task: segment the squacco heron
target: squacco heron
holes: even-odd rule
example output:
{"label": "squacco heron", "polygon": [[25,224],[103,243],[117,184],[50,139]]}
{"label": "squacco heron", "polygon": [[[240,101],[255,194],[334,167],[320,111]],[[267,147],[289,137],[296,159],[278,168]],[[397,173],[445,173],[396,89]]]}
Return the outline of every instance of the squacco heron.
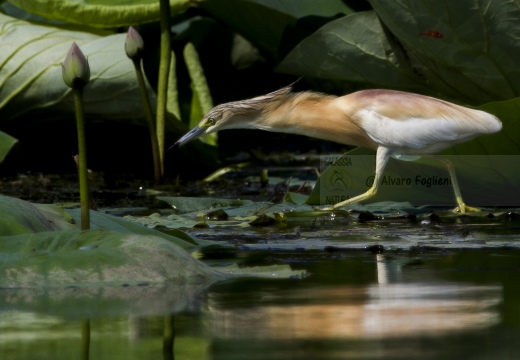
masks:
{"label": "squacco heron", "polygon": [[172,147],[180,146],[202,135],[226,129],[258,129],[276,132],[299,134],[349,145],[363,147],[376,150],[376,162],[374,182],[371,188],[362,194],[335,204],[332,210],[366,200],[376,194],[385,167],[390,157],[403,158],[426,156],[435,157],[446,165],[450,175],[457,205],[456,211],[464,212],[479,210],[468,206],[463,201],[453,166],[448,160],[432,155],[442,150],[484,134],[490,134],[500,131],[502,126],[501,121],[491,114],[427,96],[392,90],[365,90],[339,97],[313,92],[291,92],[293,87],[289,86],[265,95],[246,100],[226,103],[216,106],[206,114],[199,124],[175,143]]}

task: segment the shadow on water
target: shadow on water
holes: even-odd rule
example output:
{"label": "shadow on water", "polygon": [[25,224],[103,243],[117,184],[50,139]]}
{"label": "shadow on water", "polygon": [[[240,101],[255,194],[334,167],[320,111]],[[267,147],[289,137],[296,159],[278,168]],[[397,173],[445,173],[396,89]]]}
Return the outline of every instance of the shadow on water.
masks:
{"label": "shadow on water", "polygon": [[384,253],[352,252],[333,253],[310,251],[269,254],[251,251],[238,254],[243,259],[263,257],[266,261],[291,263],[293,268],[306,269],[310,276],[302,280],[243,279],[218,283],[208,288],[203,286],[153,285],[126,287],[0,290],[0,349],[3,359],[68,359],[75,358],[108,359],[120,358],[131,359],[315,359],[365,358],[404,359],[512,359],[520,357],[520,345],[517,340],[520,333],[520,283],[518,279],[520,268],[520,251],[500,249],[420,252],[398,251]]}

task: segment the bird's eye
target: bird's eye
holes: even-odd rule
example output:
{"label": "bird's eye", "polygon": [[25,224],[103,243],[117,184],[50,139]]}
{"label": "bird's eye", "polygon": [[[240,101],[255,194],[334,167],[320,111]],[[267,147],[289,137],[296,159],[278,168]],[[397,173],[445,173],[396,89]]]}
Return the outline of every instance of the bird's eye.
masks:
{"label": "bird's eye", "polygon": [[209,117],[207,121],[207,125],[212,126],[216,123],[216,121],[214,117]]}

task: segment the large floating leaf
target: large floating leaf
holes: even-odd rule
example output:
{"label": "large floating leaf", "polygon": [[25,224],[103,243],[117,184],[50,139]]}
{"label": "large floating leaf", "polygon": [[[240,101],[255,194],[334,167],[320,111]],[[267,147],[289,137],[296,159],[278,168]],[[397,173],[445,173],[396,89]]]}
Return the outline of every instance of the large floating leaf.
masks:
{"label": "large floating leaf", "polygon": [[295,47],[278,66],[278,70],[282,72],[314,78],[366,82],[384,87],[394,87],[414,89],[421,88],[420,80],[414,73],[411,67],[405,60],[405,55],[397,44],[390,40],[382,26],[375,12],[371,11],[349,15],[328,23]]}
{"label": "large floating leaf", "polygon": [[[90,213],[91,220],[91,224],[90,228],[96,230],[116,231],[121,233],[138,234],[145,236],[150,235],[160,237],[181,247],[184,249],[190,249],[197,245],[204,245],[213,244],[212,242],[196,239],[180,231],[173,231],[167,234],[153,230],[118,217],[113,216],[100,213],[92,210]],[[67,210],[78,224],[80,223],[81,212],[79,208]]]}
{"label": "large floating leaf", "polygon": [[70,88],[64,84],[60,65],[72,43],[76,42],[88,58],[91,71],[91,79],[85,90],[85,113],[111,118],[140,119],[144,118],[134,70],[131,62],[127,57],[124,50],[125,33],[103,37],[84,32],[60,30],[56,28],[36,25],[0,14],[0,41],[2,48],[0,55],[0,125],[28,111],[51,107],[55,113],[74,113],[73,100]]}
{"label": "large floating leaf", "polygon": [[[390,87],[400,89],[415,89],[433,94],[441,93],[469,104],[480,104],[492,101],[509,99],[520,95],[520,76],[516,61],[520,55],[520,44],[517,40],[520,29],[520,10],[514,2],[502,1],[484,2],[440,0],[433,5],[427,0],[384,1],[372,0],[375,11],[350,15],[329,23],[301,42],[280,64],[279,70],[288,73],[330,80],[345,80],[369,83],[373,86]],[[378,18],[384,23],[384,27],[379,23]]]}
{"label": "large floating leaf", "polygon": [[[51,20],[60,20],[75,24],[79,24],[103,28],[125,26],[155,21],[159,21],[159,1],[153,0],[135,0],[131,1],[111,0],[99,0],[95,1],[75,0],[10,0],[9,2],[28,12],[36,14]],[[198,0],[170,0],[170,10],[172,15],[181,13]]]}
{"label": "large floating leaf", "polygon": [[330,17],[339,14],[353,12],[346,4],[346,1],[338,0],[329,0],[325,2],[318,2],[314,0],[299,0],[296,2],[292,0],[248,0],[248,2],[264,6],[267,8],[283,13],[295,18],[302,18],[308,16],[315,16]]}
{"label": "large floating leaf", "polygon": [[[520,43],[518,39],[520,32],[520,8],[516,1],[482,1],[462,0],[458,1],[444,0],[435,1],[435,6],[428,0],[415,0],[389,1],[371,0],[370,2],[380,18],[403,45],[414,66],[431,86],[447,94],[473,104],[477,104],[497,100],[506,100],[520,95],[520,71],[517,66],[520,55]],[[444,37],[438,38],[418,34],[437,31]]]}
{"label": "large floating leaf", "polygon": [[215,270],[197,260],[184,250],[193,248],[193,243],[208,245],[216,242],[197,240],[179,230],[170,229],[170,235],[153,230],[132,222],[95,212],[91,212],[92,230],[81,231],[75,227],[73,218],[79,219],[79,211],[71,210],[72,217],[55,205],[36,205],[18,199],[0,195],[0,278],[0,288],[31,288],[75,286],[81,287],[98,286],[144,285],[164,283],[175,284],[209,284],[215,281],[239,276],[270,277],[287,277],[300,276],[299,272],[293,272],[289,266],[253,268],[241,271],[233,267]]}
{"label": "large floating leaf", "polygon": [[193,284],[208,283],[225,277],[194,258],[180,247],[159,237],[106,231],[89,231],[69,230],[57,232],[48,232],[2,237],[0,243],[0,288],[23,287],[34,287],[124,285],[136,285],[144,283],[164,283]]}
{"label": "large floating leaf", "polygon": [[[80,224],[80,209],[72,209],[67,212],[55,205],[39,204],[34,204],[15,198],[0,195],[0,236],[5,236],[72,229],[78,228],[75,224]],[[91,211],[91,228],[96,229],[131,234],[138,234],[144,236],[154,236],[163,238],[165,240],[185,249],[193,248],[196,245],[202,245],[212,243],[195,239],[188,235],[180,231],[174,232],[168,235],[113,216],[103,214],[95,211]]]}
{"label": "large floating leaf", "polygon": [[249,200],[210,198],[177,197],[158,197],[158,199],[165,202],[169,204],[176,210],[180,213],[187,213],[206,210],[211,209],[216,209],[228,207],[234,207],[246,205],[253,203]]}
{"label": "large floating leaf", "polygon": [[[232,207],[220,208],[216,210],[207,203],[209,207],[190,213],[183,213],[179,215],[173,214],[162,216],[159,214],[153,214],[147,217],[139,216],[124,216],[127,220],[138,223],[150,228],[186,229],[209,228],[227,228],[231,227],[240,228],[249,228],[252,226],[266,226],[283,223],[286,219],[284,211],[291,211],[290,217],[297,211],[313,211],[307,205],[297,206],[288,203],[278,204],[274,204],[266,202],[247,203],[237,204]],[[201,240],[196,240],[203,245],[215,245],[219,242],[212,242]],[[203,204],[198,198],[192,198],[194,203]]]}
{"label": "large floating leaf", "polygon": [[212,0],[201,2],[200,6],[249,40],[260,49],[274,57],[278,55],[284,37],[291,37],[290,32],[297,37],[304,31],[303,27],[297,28],[297,20],[310,16],[330,17],[340,14],[347,14],[353,11],[341,1],[335,0],[317,2],[313,0],[279,0],[275,1],[253,0]]}
{"label": "large floating leaf", "polygon": [[54,222],[50,222],[48,218],[35,206],[27,202],[14,198],[0,195],[0,236],[14,235],[47,231],[60,230],[61,226]]}

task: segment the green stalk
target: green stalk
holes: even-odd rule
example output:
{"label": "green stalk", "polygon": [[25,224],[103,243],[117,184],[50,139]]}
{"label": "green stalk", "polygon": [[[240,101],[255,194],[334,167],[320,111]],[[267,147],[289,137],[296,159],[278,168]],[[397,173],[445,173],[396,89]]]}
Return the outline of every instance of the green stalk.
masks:
{"label": "green stalk", "polygon": [[[213,103],[208,84],[196,49],[192,42],[188,42],[185,47],[183,53],[188,72],[192,82],[192,89],[193,93],[192,104],[192,109],[190,117],[190,127],[193,127],[198,124],[201,118],[213,108]],[[217,133],[203,136],[201,139],[203,142],[213,146],[217,145]]]}
{"label": "green stalk", "polygon": [[202,112],[205,114],[213,108],[213,103],[210,91],[198,53],[193,43],[190,42],[186,44],[184,51],[184,56],[187,68],[193,85],[194,91],[199,101]]}
{"label": "green stalk", "polygon": [[154,167],[154,179],[156,184],[160,183],[162,179],[162,165],[161,157],[159,149],[158,141],[158,137],[156,131],[151,104],[148,95],[147,89],[142,70],[140,60],[134,59],[133,62],[135,69],[137,77],[141,95],[141,97],[150,134],[150,138],[152,150]]}
{"label": "green stalk", "polygon": [[81,355],[82,360],[87,360],[89,359],[90,339],[90,320],[83,320],[81,324],[82,342],[82,357]]}
{"label": "green stalk", "polygon": [[175,53],[173,50],[171,54],[169,73],[169,78],[167,86],[168,89],[167,94],[167,111],[175,116],[175,120],[180,121],[181,117],[179,102],[178,97],[177,81],[176,72],[176,58]]}
{"label": "green stalk", "polygon": [[86,141],[85,128],[83,104],[83,88],[73,88],[77,127],[78,147],[79,162],[78,165],[79,179],[80,193],[81,215],[81,230],[88,230],[90,227],[90,216],[89,212],[90,208],[89,190],[88,181],[87,155],[86,148]]}
{"label": "green stalk", "polygon": [[175,331],[175,319],[174,315],[166,315],[164,318],[163,342],[163,359],[174,359],[174,353]]}
{"label": "green stalk", "polygon": [[170,18],[170,7],[169,0],[160,0],[160,25],[161,29],[160,52],[160,58],[158,78],[157,99],[156,126],[157,135],[160,158],[161,166],[161,175],[164,171],[164,160],[165,138],[165,129],[166,113],[167,99],[168,83],[171,54],[171,42],[169,22]]}

